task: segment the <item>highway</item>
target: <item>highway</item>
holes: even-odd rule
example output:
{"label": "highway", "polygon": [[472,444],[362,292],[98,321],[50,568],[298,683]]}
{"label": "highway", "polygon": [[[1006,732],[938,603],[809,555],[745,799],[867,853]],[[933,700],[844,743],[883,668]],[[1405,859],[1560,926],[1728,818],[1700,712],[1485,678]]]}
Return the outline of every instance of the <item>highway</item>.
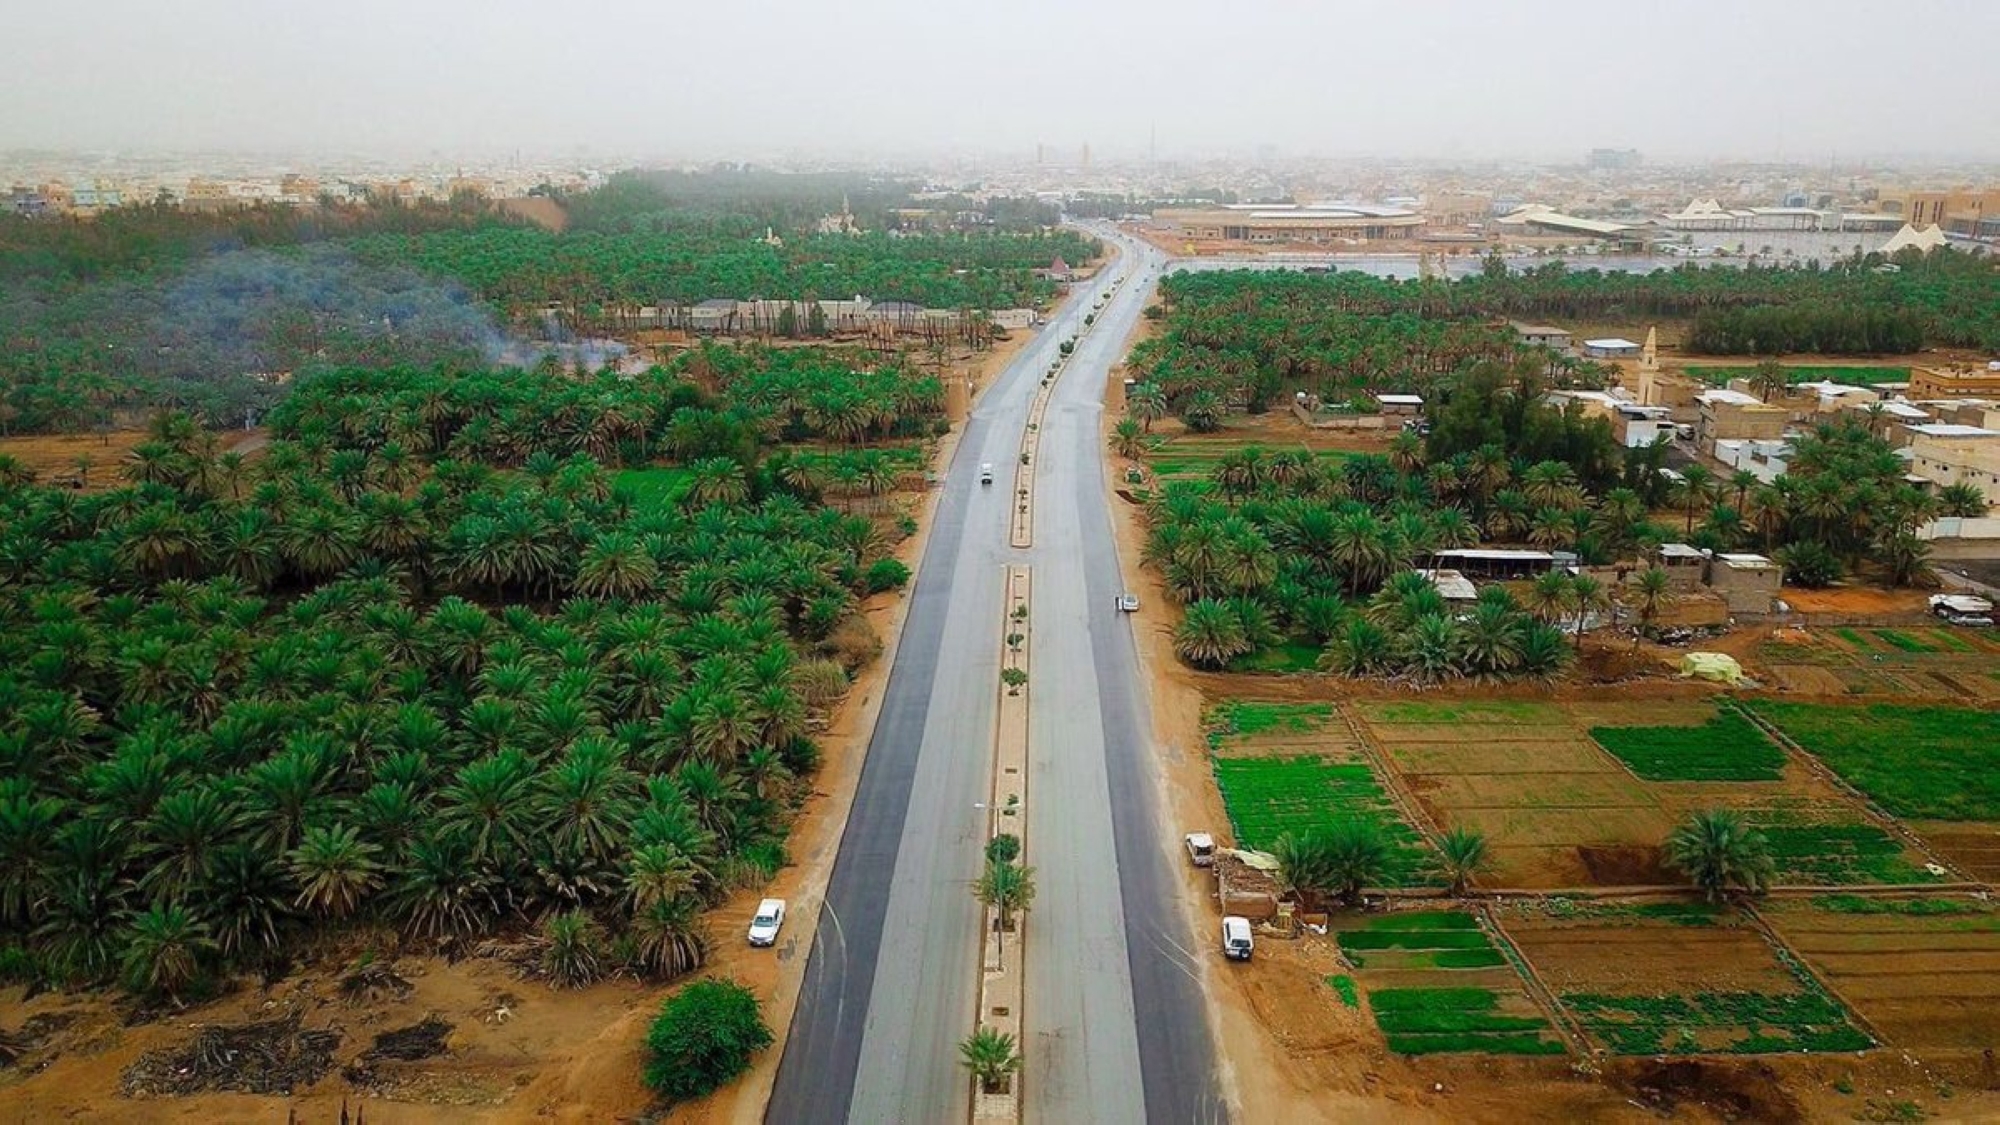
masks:
{"label": "highway", "polygon": [[[1076,293],[979,398],[947,473],[869,751],[834,866],[766,1119],[771,1122],[959,1122],[969,1115],[969,1085],[955,1046],[973,1027],[979,910],[968,889],[979,871],[997,694],[1002,565],[1026,561],[1036,573],[1026,857],[1037,870],[1025,999],[1024,1117],[1031,1122],[1207,1122],[1226,1118],[1196,965],[1211,944],[1188,932],[1177,903],[1171,827],[1160,824],[1149,740],[1151,725],[1130,626],[1113,605],[1121,586],[1102,472],[1100,392],[1161,262],[1156,251],[1121,238],[1126,253]],[[1008,548],[1006,488],[1038,380],[1114,278],[1132,276],[1079,345],[1045,415],[1036,481],[1036,545],[1025,553]],[[1001,485],[977,485],[979,463],[993,463]]]}

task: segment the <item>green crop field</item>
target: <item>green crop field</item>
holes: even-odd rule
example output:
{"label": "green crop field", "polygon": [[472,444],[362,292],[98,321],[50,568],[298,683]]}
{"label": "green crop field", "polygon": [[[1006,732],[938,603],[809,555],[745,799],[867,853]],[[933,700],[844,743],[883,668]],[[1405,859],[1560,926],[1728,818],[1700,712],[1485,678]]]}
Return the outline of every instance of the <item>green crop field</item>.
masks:
{"label": "green crop field", "polygon": [[1873,1046],[1873,1041],[1850,1023],[1839,1003],[1815,989],[1796,993],[1720,992],[1656,996],[1567,993],[1560,999],[1585,1028],[1619,1054],[1769,1053],[1805,1051],[1855,1051]]}
{"label": "green crop field", "polygon": [[1861,823],[1825,824],[1758,823],[1756,828],[1766,837],[1777,870],[1776,881],[1785,884],[1912,884],[1938,881],[1938,877],[1908,859],[1902,843],[1876,826]]}
{"label": "green crop field", "polygon": [[1851,707],[1751,699],[1746,704],[1896,816],[1944,820],[2000,820],[2000,714],[1972,709],[1881,704]]}
{"label": "green crop field", "polygon": [[1440,702],[1419,701],[1415,702],[1394,702],[1364,705],[1363,710],[1370,722],[1390,724],[1523,723],[1539,725],[1560,724],[1564,722],[1563,712],[1556,705],[1534,702],[1486,701]]}
{"label": "green crop field", "polygon": [[[1873,386],[1884,383],[1903,383],[1909,381],[1911,372],[1907,366],[1858,365],[1786,365],[1785,370],[1793,382],[1828,381],[1854,386]],[[1697,365],[1684,368],[1689,377],[1717,386],[1724,386],[1733,378],[1751,378],[1756,371],[1752,365],[1719,366]]]}
{"label": "green crop field", "polygon": [[1288,758],[1214,759],[1213,766],[1235,837],[1241,846],[1266,851],[1283,835],[1321,829],[1342,816],[1377,824],[1390,846],[1383,881],[1390,886],[1426,885],[1436,882],[1435,864],[1429,848],[1415,831],[1399,817],[1366,762],[1330,763],[1314,755]]}
{"label": "green crop field", "polygon": [[[1439,986],[1369,988],[1369,1007],[1392,1052],[1410,1055],[1450,1052],[1480,1052],[1498,1054],[1562,1054],[1566,1048],[1521,989],[1500,992],[1471,983],[1492,981],[1494,969],[1506,969],[1510,962],[1473,915],[1460,910],[1401,912],[1368,918],[1358,928],[1338,931],[1336,939],[1344,956],[1359,970],[1373,968],[1395,973],[1399,981],[1436,979]],[[1512,1000],[1511,1008],[1524,1014],[1502,1012],[1502,1000]]]}
{"label": "green crop field", "polygon": [[1913,653],[1928,653],[1938,651],[1938,647],[1907,633],[1888,629],[1877,629],[1874,635],[1887,644],[1901,651]]}
{"label": "green crop field", "polygon": [[654,468],[620,470],[613,474],[613,486],[631,493],[635,510],[644,511],[672,508],[677,505],[693,478],[693,472],[683,468],[658,467]]}
{"label": "green crop field", "polygon": [[1230,662],[1226,670],[1238,673],[1270,673],[1279,674],[1315,671],[1321,650],[1310,644],[1293,641],[1264,648]]}
{"label": "green crop field", "polygon": [[1658,781],[1745,781],[1776,780],[1781,776],[1786,756],[1763,732],[1739,715],[1725,710],[1700,726],[1630,727],[1594,727],[1589,731],[1593,739],[1643,778]]}
{"label": "green crop field", "polygon": [[1551,1030],[1548,1021],[1539,1015],[1519,1016],[1498,1013],[1500,995],[1488,989],[1467,987],[1441,987],[1433,988],[1393,988],[1370,991],[1368,998],[1377,1026],[1384,1032],[1390,1051],[1411,1055],[1450,1052],[1477,1052],[1501,1054],[1553,1055],[1565,1053],[1563,1042],[1546,1034]]}
{"label": "green crop field", "polygon": [[1329,704],[1294,704],[1237,700],[1231,700],[1210,708],[1207,718],[1212,730],[1223,736],[1254,736],[1276,730],[1284,733],[1307,734],[1319,730],[1333,718],[1333,707]]}

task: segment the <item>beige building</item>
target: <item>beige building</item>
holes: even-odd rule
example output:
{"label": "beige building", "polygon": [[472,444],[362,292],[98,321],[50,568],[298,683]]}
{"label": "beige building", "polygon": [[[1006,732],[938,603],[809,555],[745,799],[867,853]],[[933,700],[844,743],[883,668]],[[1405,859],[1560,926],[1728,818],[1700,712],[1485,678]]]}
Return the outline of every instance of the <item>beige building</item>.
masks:
{"label": "beige building", "polygon": [[1919,226],[1937,226],[1952,234],[1989,238],[2000,236],[2000,187],[1977,190],[1962,188],[1942,191],[1884,190],[1878,201],[1881,210],[1898,215],[1907,223]]}
{"label": "beige building", "polygon": [[1702,392],[1696,396],[1698,407],[1695,438],[1698,449],[1712,452],[1715,442],[1722,440],[1774,440],[1781,437],[1791,414],[1787,409],[1766,404],[1753,395],[1733,390],[1717,389]]}
{"label": "beige building", "polygon": [[1913,400],[1993,397],[2000,396],[2000,361],[1989,363],[1982,368],[1976,367],[1913,368],[1907,397]]}
{"label": "beige building", "polygon": [[2000,432],[1958,433],[1949,431],[1977,429],[1972,427],[1921,426],[1912,428],[1913,438],[1910,444],[1912,472],[1933,482],[1940,487],[1956,484],[1968,484],[1981,490],[1990,504],[2000,504]]}
{"label": "beige building", "polygon": [[1759,615],[1771,613],[1782,583],[1783,570],[1775,561],[1762,555],[1719,553],[1714,556],[1709,565],[1707,583],[1714,592],[1722,596],[1731,614]]}

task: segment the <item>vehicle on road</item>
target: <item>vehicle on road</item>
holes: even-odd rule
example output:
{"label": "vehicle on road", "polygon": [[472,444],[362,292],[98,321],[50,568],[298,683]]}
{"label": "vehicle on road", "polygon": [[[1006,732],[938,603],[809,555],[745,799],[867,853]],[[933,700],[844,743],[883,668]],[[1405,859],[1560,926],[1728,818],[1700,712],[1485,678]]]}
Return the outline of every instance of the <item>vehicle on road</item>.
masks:
{"label": "vehicle on road", "polygon": [[1254,944],[1248,919],[1241,916],[1225,916],[1221,922],[1222,951],[1226,957],[1232,960],[1248,961],[1252,958]]}
{"label": "vehicle on road", "polygon": [[766,947],[774,944],[783,923],[786,907],[785,900],[768,898],[761,901],[748,929],[748,941],[751,946]]}
{"label": "vehicle on road", "polygon": [[1139,599],[1136,594],[1128,592],[1120,595],[1116,601],[1117,607],[1122,613],[1136,613],[1140,607]]}
{"label": "vehicle on road", "polygon": [[994,477],[993,467],[992,463],[982,463],[980,467],[980,484],[984,486],[989,486],[993,483]]}
{"label": "vehicle on road", "polygon": [[1214,863],[1215,844],[1213,838],[1208,832],[1188,833],[1184,838],[1184,843],[1193,865],[1199,867],[1208,867]]}

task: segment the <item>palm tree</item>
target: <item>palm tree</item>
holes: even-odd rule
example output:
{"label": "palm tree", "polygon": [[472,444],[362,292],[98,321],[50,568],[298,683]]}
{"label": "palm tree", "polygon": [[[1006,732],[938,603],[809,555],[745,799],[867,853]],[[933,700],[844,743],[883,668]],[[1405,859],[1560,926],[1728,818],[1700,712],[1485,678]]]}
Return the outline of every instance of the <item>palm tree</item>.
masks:
{"label": "palm tree", "polygon": [[1765,889],[1775,869],[1765,837],[1745,825],[1739,814],[1730,809],[1697,811],[1668,837],[1663,849],[1669,864],[1689,877],[1710,902],[1718,901],[1732,886],[1756,894]]}
{"label": "palm tree", "polygon": [[1116,455],[1129,460],[1137,460],[1145,449],[1142,430],[1135,420],[1128,417],[1119,421],[1114,427],[1110,442]]}
{"label": "palm tree", "polygon": [[1022,1062],[1013,1035],[983,1025],[959,1043],[960,1062],[978,1082],[983,1093],[1001,1093],[1007,1089],[1009,1076],[1020,1068]]}
{"label": "palm tree", "polygon": [[163,996],[178,1005],[180,992],[201,978],[207,958],[217,949],[206,925],[181,903],[158,903],[132,919],[122,964],[127,985],[136,991]]}
{"label": "palm tree", "polygon": [[361,841],[353,827],[331,826],[306,829],[300,845],[289,854],[292,873],[300,888],[297,902],[300,907],[330,917],[343,917],[355,911],[364,896],[382,885],[381,868],[375,857],[379,851],[375,846]]}
{"label": "palm tree", "polygon": [[1940,503],[1940,514],[1951,517],[1974,518],[1985,516],[1988,510],[1988,500],[1978,486],[1962,482],[1948,485],[1938,491],[1937,497]]}
{"label": "palm tree", "polygon": [[1675,489],[1676,501],[1686,514],[1685,534],[1692,535],[1694,512],[1714,506],[1719,488],[1714,473],[1704,466],[1696,464],[1688,467],[1683,474],[1683,479]]}
{"label": "palm tree", "polygon": [[1656,565],[1648,567],[1637,576],[1635,587],[1638,614],[1641,622],[1639,631],[1635,633],[1634,646],[1635,651],[1640,637],[1650,630],[1654,621],[1671,592],[1671,578],[1664,569]]}
{"label": "palm tree", "polygon": [[1439,842],[1439,851],[1451,882],[1450,893],[1455,896],[1463,895],[1470,880],[1486,866],[1490,858],[1486,837],[1478,830],[1459,825],[1448,831]]}
{"label": "palm tree", "polygon": [[694,461],[689,467],[693,477],[684,499],[685,505],[693,510],[714,504],[731,505],[741,504],[748,498],[749,492],[742,465],[730,457],[709,457]]}
{"label": "palm tree", "polygon": [[1599,580],[1588,575],[1577,575],[1570,580],[1569,587],[1570,604],[1577,612],[1575,635],[1579,646],[1586,621],[1591,613],[1612,608],[1612,603],[1609,592]]}
{"label": "palm tree", "polygon": [[1176,653],[1183,659],[1199,667],[1220,668],[1236,657],[1251,651],[1253,646],[1245,630],[1241,616],[1228,603],[1213,599],[1205,599],[1188,604],[1183,620],[1176,629],[1174,641]]}
{"label": "palm tree", "polygon": [[652,591],[658,581],[659,568],[652,556],[636,538],[625,532],[608,532],[593,539],[580,560],[574,585],[578,593],[593,597],[625,599],[638,598]]}
{"label": "palm tree", "polygon": [[1345,627],[1330,640],[1318,660],[1320,669],[1354,677],[1364,676],[1386,670],[1395,660],[1395,642],[1387,630],[1377,623],[1361,616],[1348,619]]}
{"label": "palm tree", "polygon": [[1127,400],[1127,414],[1142,423],[1144,433],[1151,434],[1153,422],[1167,416],[1169,412],[1168,400],[1159,386],[1153,383],[1136,384]]}
{"label": "palm tree", "polygon": [[1890,584],[1897,587],[1912,585],[1929,574],[1930,545],[1913,534],[1905,532],[1897,532],[1884,537],[1878,549],[1878,556],[1886,571]]}
{"label": "palm tree", "polygon": [[1538,576],[1531,585],[1525,598],[1525,607],[1539,619],[1546,622],[1553,622],[1563,615],[1572,602],[1571,578],[1566,572],[1559,570],[1550,570]]}
{"label": "palm tree", "polygon": [[1002,941],[1001,935],[1013,928],[1013,914],[1029,910],[1035,896],[1034,869],[1014,862],[988,861],[973,889],[974,896],[984,906],[997,912],[996,941]]}
{"label": "palm tree", "polygon": [[1455,624],[1450,618],[1440,613],[1427,613],[1416,617],[1403,640],[1402,648],[1404,669],[1419,686],[1427,686],[1460,676],[1463,670],[1461,644]]}
{"label": "palm tree", "polygon": [[1324,832],[1323,839],[1329,883],[1328,890],[1334,891],[1350,907],[1360,905],[1363,887],[1380,879],[1385,870],[1389,856],[1389,845],[1378,822],[1356,818],[1344,818],[1334,821]]}

